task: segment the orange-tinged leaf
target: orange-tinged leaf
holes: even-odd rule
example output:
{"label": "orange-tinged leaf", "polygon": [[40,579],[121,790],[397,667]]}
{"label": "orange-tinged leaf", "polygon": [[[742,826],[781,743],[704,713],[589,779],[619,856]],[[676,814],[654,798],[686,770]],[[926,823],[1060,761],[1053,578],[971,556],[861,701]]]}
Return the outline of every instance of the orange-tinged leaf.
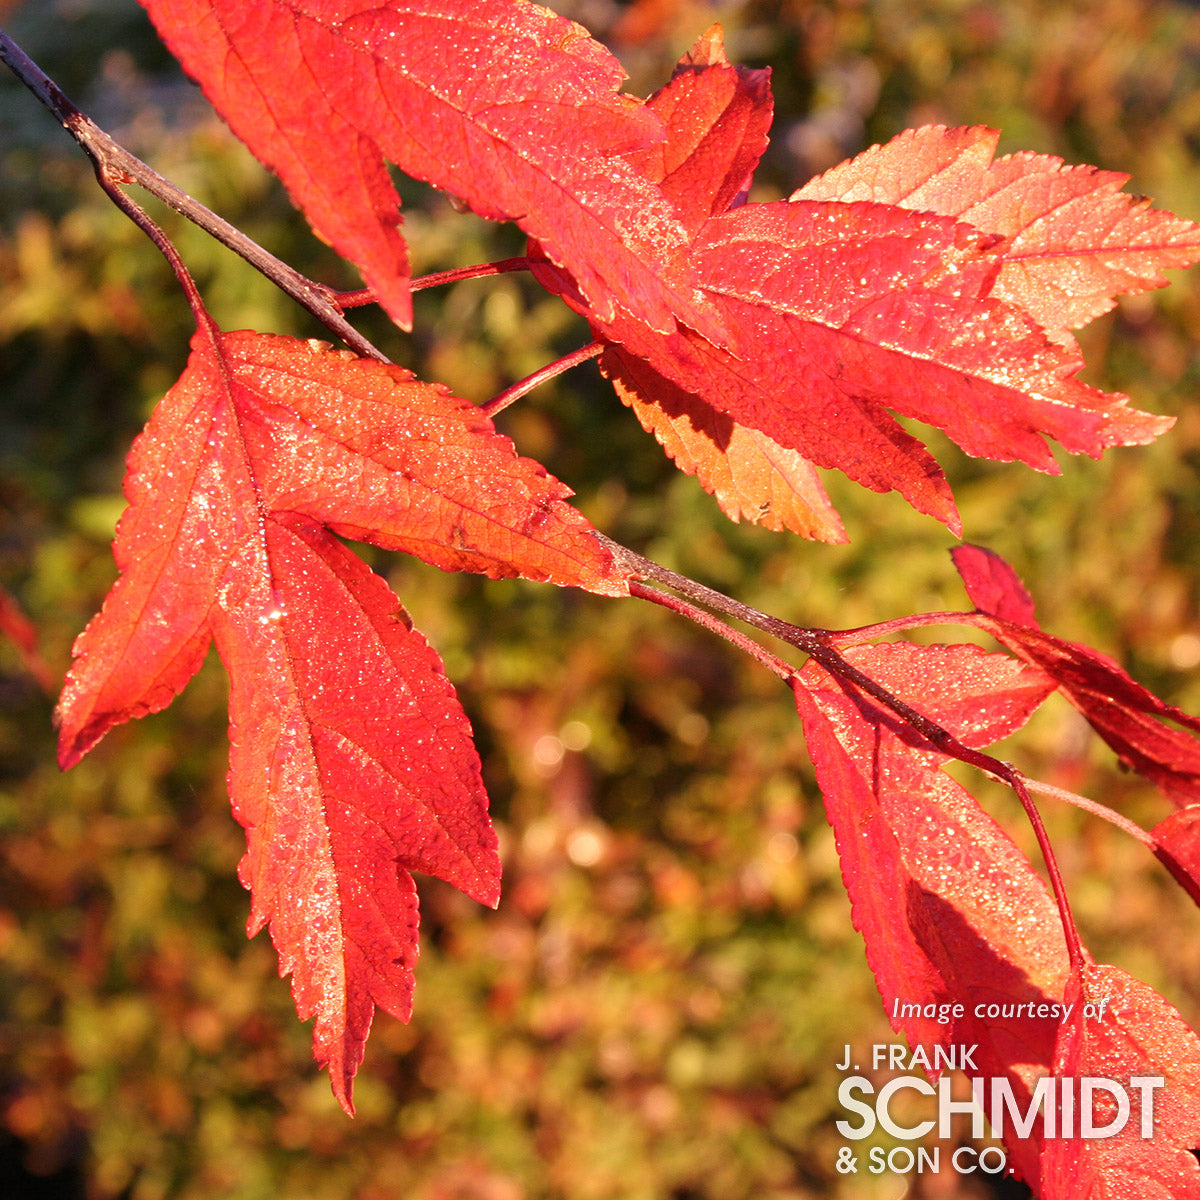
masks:
{"label": "orange-tinged leaf", "polygon": [[[1007,835],[941,767],[947,756],[928,747],[899,719],[810,661],[793,683],[797,705],[835,836],[856,927],[863,935],[870,964],[891,1022],[934,1060],[934,1046],[976,1045],[975,1063],[983,1076],[1006,1077],[1025,1108],[1035,1079],[1049,1070],[1057,1025],[1053,1017],[990,1018],[975,1011],[995,1001],[1052,1006],[1061,1003],[1068,963],[1057,907],[1041,879]],[[1053,687],[1042,673],[972,646],[921,647],[895,644],[850,648],[844,655],[851,663],[971,746],[982,747],[1017,730]],[[1027,1180],[1037,1180],[1039,1144],[1033,1137],[1010,1140],[1010,1159]],[[935,1006],[961,1002],[961,1015],[947,1023],[922,1015],[905,1015],[900,1005]]]}
{"label": "orange-tinged leaf", "polygon": [[[846,540],[845,532],[814,467],[796,451],[783,446],[762,430],[739,424],[699,396],[682,390],[657,373],[644,361],[610,351],[599,364],[619,395],[682,471],[694,475],[732,520],[746,519],[776,530],[787,529],[807,537],[837,544]],[[667,137],[662,144],[629,156],[630,161],[662,188],[692,237],[708,218],[744,200],[753,170],[766,147],[772,111],[767,72],[732,67],[726,59],[721,26],[712,26],[680,61],[672,80],[647,102],[664,123]]]}
{"label": "orange-tinged leaf", "polygon": [[563,500],[570,491],[531,460],[522,459],[474,406],[397,368],[324,350],[319,344],[248,332],[214,336],[198,333],[187,372],[164,399],[131,452],[125,490],[131,505],[121,519],[114,551],[121,572],[98,621],[81,635],[60,709],[62,763],[70,766],[113,724],[163,708],[197,670],[209,640],[208,616],[234,547],[257,530],[262,509],[299,512],[351,536],[414,553],[443,568],[476,570],[496,577],[520,575],[622,595],[628,584],[585,520]]}
{"label": "orange-tinged leaf", "polygon": [[[945,219],[874,204],[794,203],[748,205],[709,220],[696,241],[697,277],[742,340],[730,344],[741,360],[749,357],[751,341],[803,380],[802,389],[793,387],[792,404],[810,408],[835,402],[852,410],[839,421],[846,440],[858,442],[857,414],[889,408],[942,429],[969,454],[1001,460],[1015,459],[1044,470],[1057,470],[1042,435],[1052,437],[1072,452],[1097,455],[1116,440],[1108,425],[1126,412],[1124,397],[1103,394],[1075,379],[1083,361],[1053,343],[1018,309],[981,296],[951,267],[967,266],[982,249],[964,227]],[[1155,433],[1170,423],[1149,417]]]}
{"label": "orange-tinged leaf", "polygon": [[1045,330],[1056,331],[1077,328],[1110,309],[1116,296],[1164,285],[1163,269],[1185,267],[1200,258],[1200,226],[1152,207],[1147,199],[1120,193],[1129,176],[1088,166],[1067,166],[1060,158],[1023,152],[992,161],[1000,134],[988,128],[931,126],[907,131],[808,182],[793,194],[793,200],[868,200],[956,217],[985,232],[1001,235],[1003,243],[994,248],[1000,267],[990,294],[1024,308]]}
{"label": "orange-tinged leaf", "polygon": [[129,503],[113,546],[121,574],[98,615],[81,635],[58,708],[61,764],[70,767],[113,725],[165,706],[196,670],[213,639],[231,676],[231,800],[249,838],[240,876],[253,892],[251,933],[268,923],[302,1017],[315,1016],[314,1047],[345,1107],[375,1006],[408,1016],[418,920],[410,869],[437,875],[487,904],[498,899],[499,863],[469,726],[434,652],[412,628],[392,592],[326,528],[415,553],[442,567],[537,578],[623,595],[627,582],[585,520],[565,503],[567,489],[513,449],[476,408],[400,369],[287,338],[245,333],[222,335],[206,323],[197,331],[187,369],[156,410],[131,452],[126,487]]}
{"label": "orange-tinged leaf", "polygon": [[[734,522],[746,518],[773,530],[787,529],[807,538],[831,543],[845,543],[846,532],[812,464],[759,430],[740,424],[654,373],[640,360],[608,351],[600,358],[600,367],[623,403],[629,406],[645,429],[653,434],[679,468],[695,477]],[[643,394],[637,379],[649,370],[651,379]]]}
{"label": "orange-tinged leaf", "polygon": [[1077,1098],[1073,1117],[1077,1131],[1089,1120],[1095,1136],[1047,1138],[1043,1155],[1042,1200],[1151,1200],[1194,1200],[1200,1192],[1200,1040],[1175,1009],[1151,988],[1116,967],[1089,963],[1069,981],[1066,1000],[1074,1006],[1060,1031],[1055,1053],[1054,1073],[1059,1079],[1113,1081],[1125,1095],[1129,1110],[1123,1114],[1119,1093],[1102,1084],[1094,1088],[1089,1112],[1082,1112]]}
{"label": "orange-tinged leaf", "polygon": [[407,328],[411,320],[407,255],[399,230],[399,199],[386,174],[385,161],[460,198],[484,218],[517,221],[578,284],[596,310],[607,315],[619,304],[658,330],[671,330],[677,317],[710,334],[719,328],[688,282],[685,232],[665,199],[622,156],[662,138],[661,123],[642,104],[617,92],[624,76],[615,58],[579,26],[538,6],[509,0],[451,0],[431,7],[393,0],[143,0],[165,41],[236,133],[283,181],[318,233],[358,266],[391,316]]}
{"label": "orange-tinged leaf", "polygon": [[[598,315],[568,274],[539,262],[534,275],[589,318],[595,336],[610,347],[605,359],[610,376],[637,395],[642,417],[686,471],[696,473],[728,512],[748,517],[771,508],[785,449],[797,468],[793,491],[825,502],[811,467],[837,468],[873,491],[898,490],[913,506],[959,531],[958,518],[945,477],[924,446],[898,423],[892,413],[942,429],[968,454],[1058,472],[1047,438],[1071,452],[1098,456],[1110,446],[1148,442],[1171,426],[1171,419],[1137,412],[1122,395],[1103,393],[1077,378],[1084,364],[1073,339],[1047,331],[1017,293],[997,284],[1008,245],[1004,233],[973,228],[955,212],[936,212],[908,203],[934,168],[912,170],[897,152],[885,156],[877,172],[864,171],[788,202],[737,204],[728,185],[761,151],[754,122],[767,100],[699,50],[649,106],[663,113],[668,137],[663,149],[629,156],[675,199],[690,232],[694,280],[728,333],[714,340],[683,327],[664,335],[625,312]],[[947,159],[946,178],[974,177],[990,159],[991,149],[942,129],[920,141],[937,163]],[[748,115],[725,139],[706,124],[728,94],[736,96]],[[696,433],[728,422],[755,431],[756,436],[707,445]],[[1019,223],[1023,198],[1003,191],[991,224]],[[715,153],[714,179],[727,181],[723,190],[693,182],[706,147]],[[789,528],[830,539],[833,524],[801,517]],[[1165,234],[1177,257],[1191,252],[1180,234]],[[690,432],[679,421],[683,408],[692,416]],[[777,466],[764,472],[764,454]]]}
{"label": "orange-tinged leaf", "polygon": [[[874,491],[898,490],[913,506],[959,531],[958,518],[945,477],[924,446],[897,423],[893,413],[942,429],[968,454],[1059,471],[1047,441],[1096,457],[1111,446],[1149,442],[1173,421],[1130,408],[1126,396],[1101,392],[1078,379],[1084,362],[1066,324],[1078,324],[1111,305],[1111,296],[1160,283],[1159,269],[1200,257],[1200,228],[1117,194],[1121,178],[1030,154],[993,163],[994,138],[989,131],[934,128],[912,132],[814,180],[787,202],[739,204],[748,185],[732,183],[761,152],[759,122],[769,103],[763,83],[734,75],[717,48],[702,41],[668,86],[648,103],[667,125],[664,146],[628,156],[674,199],[691,236],[694,280],[727,332],[717,339],[682,327],[665,335],[624,312],[598,314],[568,273],[537,263],[535,275],[590,319],[595,337],[608,345],[605,368],[683,469],[696,474],[732,516],[772,511],[781,469],[795,469],[793,492],[827,506],[811,467],[835,467]],[[809,536],[836,537],[834,524],[807,514],[783,523]],[[756,435],[707,443],[700,431],[720,428],[727,421]],[[721,114],[737,114],[723,133]]]}
{"label": "orange-tinged leaf", "polygon": [[345,547],[306,518],[283,514],[265,519],[262,537],[244,541],[231,564],[213,619],[215,642],[230,674],[231,761],[229,783],[235,816],[247,831],[247,850],[238,874],[253,896],[249,935],[268,925],[302,1020],[316,1016],[313,1035],[316,1060],[329,1068],[334,1093],[349,1111],[351,1086],[376,1005],[405,1021],[410,1014],[419,916],[411,869],[442,878],[483,903],[494,905],[499,898],[499,861],[470,728],[437,656],[411,626],[388,586]]}
{"label": "orange-tinged leaf", "polygon": [[1051,436],[1071,451],[1097,455],[1119,441],[1150,438],[1171,422],[1129,411],[1123,396],[1102,394],[1075,378],[1083,360],[1051,341],[1020,309],[974,293],[967,271],[949,271],[957,262],[968,266],[982,250],[967,227],[945,218],[872,204],[782,203],[744,205],[707,221],[694,241],[696,277],[731,331],[727,346],[715,346],[684,329],[664,338],[620,313],[608,323],[592,319],[594,333],[621,359],[640,359],[639,392],[653,403],[647,382],[655,374],[740,424],[750,426],[820,467],[835,467],[874,491],[899,490],[912,505],[958,529],[949,487],[929,452],[890,415],[888,409],[943,429],[969,454],[1001,460],[1015,459],[1051,473],[1059,470],[1044,439]]}
{"label": "orange-tinged leaf", "polygon": [[236,332],[223,337],[223,355],[236,383],[246,449],[253,461],[264,505],[304,513],[340,535],[412,554],[443,569],[475,571],[497,579],[516,576],[584,588],[608,595],[627,595],[626,580],[593,537],[590,524],[565,502],[573,492],[532,459],[518,457],[510,440],[496,432],[490,418],[440,385],[419,382],[406,371],[292,339]]}

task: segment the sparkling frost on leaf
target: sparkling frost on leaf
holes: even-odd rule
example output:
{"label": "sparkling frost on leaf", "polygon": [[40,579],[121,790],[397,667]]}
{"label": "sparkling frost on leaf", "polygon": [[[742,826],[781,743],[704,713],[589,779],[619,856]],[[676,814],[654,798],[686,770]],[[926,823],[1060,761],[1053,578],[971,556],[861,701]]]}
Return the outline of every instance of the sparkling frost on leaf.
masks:
{"label": "sparkling frost on leaf", "polygon": [[572,584],[615,596],[626,593],[626,579],[565,499],[570,491],[513,449],[476,408],[401,370],[287,338],[245,333],[224,335],[204,324],[194,338],[189,367],[161,403],[132,450],[126,485],[129,502],[113,548],[121,573],[101,611],[80,637],[58,709],[61,764],[70,767],[115,724],[166,707],[196,671],[213,639],[231,677],[231,800],[249,841],[239,874],[253,894],[250,933],[268,924],[302,1017],[315,1016],[314,1049],[345,1108],[376,1005],[404,1019],[410,1011],[417,932],[416,894],[409,870],[436,875],[486,904],[498,901],[500,868],[469,724],[435,654],[414,629],[386,584],[327,530],[419,555],[439,566]]}

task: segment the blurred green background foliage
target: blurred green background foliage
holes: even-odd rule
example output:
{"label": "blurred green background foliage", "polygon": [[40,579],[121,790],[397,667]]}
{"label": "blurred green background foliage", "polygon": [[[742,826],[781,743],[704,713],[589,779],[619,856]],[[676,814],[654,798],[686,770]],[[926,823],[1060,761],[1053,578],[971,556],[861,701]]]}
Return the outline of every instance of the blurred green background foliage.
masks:
{"label": "blurred green background foliage", "polygon": [[[790,696],[752,663],[661,610],[533,585],[443,574],[406,558],[371,555],[447,663],[476,729],[503,849],[506,891],[498,912],[483,911],[446,886],[422,880],[423,940],[412,1024],[377,1017],[350,1122],[337,1110],[265,936],[244,940],[248,899],[234,876],[244,842],[225,799],[225,678],[215,657],[167,712],[118,730],[68,775],[56,770],[50,697],[10,642],[0,641],[0,1156],[20,1182],[0,1182],[2,1197],[489,1200],[709,1200],[1002,1195],[967,1177],[840,1177],[834,1169],[840,1050],[892,1039],[856,934]],[[1193,6],[1161,0],[638,0],[556,4],[617,49],[639,95],[655,89],[698,33],[721,20],[733,61],[772,67],[779,111],[755,198],[783,196],[810,174],[916,123],[984,123],[1003,130],[1002,151],[1032,149],[1131,173],[1133,189],[1200,220],[1200,17]],[[38,627],[40,652],[57,676],[115,574],[108,543],[120,509],[123,461],[133,435],[185,362],[191,317],[167,267],[143,236],[103,198],[75,146],[14,80],[0,79],[0,582]],[[1179,419],[1158,445],[1064,464],[1061,478],[967,459],[937,437],[971,538],[1004,553],[1026,578],[1049,630],[1106,649],[1170,701],[1200,711],[1199,283],[1183,275],[1168,290],[1133,299],[1085,333],[1089,380]],[[505,412],[500,426],[577,490],[579,507],[604,531],[662,562],[797,623],[842,627],[964,604],[947,555],[952,537],[899,502],[829,480],[852,541],[833,549],[727,522],[693,480],[677,474],[588,364]],[[337,286],[358,286],[175,68],[133,0],[6,2],[4,26],[99,123],[168,176],[298,268]],[[1047,811],[1090,947],[1162,989],[1193,1023],[1200,1017],[1200,918],[1139,847],[1077,813]],[[395,359],[479,402],[587,338],[580,321],[521,277],[507,276],[420,294],[411,337],[364,311],[359,324]],[[1153,822],[1166,804],[1115,766],[1067,707],[1047,706],[1010,751],[1026,769]],[[169,214],[160,214],[221,324],[311,336],[324,332],[237,259]],[[458,213],[429,189],[402,180],[408,235],[420,272],[520,253],[516,233]],[[1015,802],[975,779],[971,786],[1019,838],[1026,838]]]}

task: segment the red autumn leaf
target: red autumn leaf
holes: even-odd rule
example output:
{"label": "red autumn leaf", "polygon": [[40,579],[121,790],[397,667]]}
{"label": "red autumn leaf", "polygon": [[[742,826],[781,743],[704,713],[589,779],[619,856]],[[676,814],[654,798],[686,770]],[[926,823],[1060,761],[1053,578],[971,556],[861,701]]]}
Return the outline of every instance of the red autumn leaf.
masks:
{"label": "red autumn leaf", "polygon": [[1033,599],[1013,570],[999,555],[977,546],[965,544],[951,551],[952,558],[963,579],[968,596],[977,609],[1012,624],[1038,629]]}
{"label": "red autumn leaf", "polygon": [[[1072,341],[1056,342],[1024,308],[993,289],[1002,261],[1003,238],[955,219],[902,206],[833,198],[742,206],[710,216],[692,235],[694,278],[729,332],[725,339],[705,339],[684,328],[663,336],[621,311],[609,319],[593,312],[565,273],[542,267],[537,276],[588,316],[596,338],[608,344],[604,368],[639,413],[658,405],[668,415],[642,419],[669,447],[678,450],[682,468],[716,481],[713,459],[735,441],[712,442],[713,412],[755,433],[756,453],[784,473],[803,461],[796,491],[817,495],[812,466],[836,467],[873,491],[899,490],[913,506],[959,529],[950,489],[929,452],[887,410],[943,429],[966,453],[1058,472],[1045,438],[1057,440],[1069,451],[1097,456],[1110,446],[1150,441],[1172,422],[1128,408],[1125,397],[1092,389],[1076,378],[1084,363]],[[731,516],[770,512],[778,478],[759,468],[762,484],[717,494]],[[816,513],[798,524],[836,541],[840,531],[820,510],[829,508],[822,494]],[[693,143],[668,125],[668,145]],[[640,159],[658,182],[659,159]],[[775,446],[793,452],[792,463],[770,454]],[[755,474],[734,468],[727,473],[734,479]]]}
{"label": "red autumn leaf", "polygon": [[253,896],[248,935],[268,925],[302,1020],[314,1017],[314,1054],[329,1072],[335,1095],[349,1112],[352,1080],[362,1056],[375,1005],[405,1021],[411,1010],[418,918],[412,869],[444,879],[484,904],[498,902],[500,867],[469,725],[434,652],[411,626],[387,585],[339,542],[306,518],[284,512],[264,519],[261,536],[241,542],[212,611],[212,634],[230,674],[231,761],[229,783],[235,816],[246,829],[248,845],[238,875]]}
{"label": "red autumn leaf", "polygon": [[345,1107],[375,1006],[406,1018],[410,1007],[417,920],[411,869],[439,876],[486,904],[498,898],[499,863],[468,723],[434,653],[413,629],[387,586],[323,527],[411,553],[442,567],[552,580],[620,595],[626,580],[565,499],[569,491],[513,448],[473,406],[401,370],[288,338],[242,333],[223,335],[206,325],[197,332],[189,365],[134,444],[126,486],[129,504],[113,548],[121,574],[100,612],[80,637],[58,710],[61,764],[70,767],[114,724],[164,708],[197,670],[212,639],[231,676],[231,799],[249,838],[240,876],[253,893],[250,933],[268,923],[302,1017],[316,1016],[314,1047]]}
{"label": "red autumn leaf", "polygon": [[1130,176],[1086,166],[1067,166],[1060,158],[1023,152],[992,161],[1000,133],[983,127],[951,128],[932,126],[904,132],[886,144],[872,148],[812,180],[794,193],[792,199],[872,201],[951,216],[1005,240],[993,250],[1000,263],[990,294],[1020,306],[1048,331],[1073,330],[1112,308],[1115,296],[1165,285],[1162,269],[1186,266],[1200,258],[1200,226],[1152,207],[1147,199],[1120,193]]}
{"label": "red autumn leaf", "polygon": [[745,518],[776,531],[786,529],[808,538],[842,544],[848,537],[812,463],[759,430],[734,422],[730,417],[668,381],[641,360],[607,351],[602,355],[598,364],[621,400],[631,408],[644,428],[653,434],[679,468],[695,477],[717,500],[724,513],[735,521]]}
{"label": "red autumn leaf", "polygon": [[[1095,1136],[1047,1138],[1043,1158],[1043,1200],[1120,1200],[1132,1196],[1179,1200],[1194,1200],[1200,1193],[1200,1040],[1171,1005],[1153,990],[1114,966],[1088,964],[1068,982],[1067,1001],[1075,1006],[1059,1032],[1053,1073],[1061,1079],[1113,1081],[1122,1091],[1092,1083],[1092,1104],[1080,1104],[1082,1088],[1075,1083],[1074,1129],[1089,1121]],[[1128,1110],[1121,1108],[1121,1093],[1125,1094]]]}
{"label": "red autumn leaf", "polygon": [[[899,719],[810,661],[793,683],[796,700],[836,840],[856,927],[864,937],[868,958],[892,1024],[933,1059],[934,1046],[974,1045],[981,1075],[1007,1077],[1024,1108],[1037,1076],[1049,1070],[1057,1024],[1052,1007],[1016,1018],[988,1016],[988,1004],[1060,1005],[1068,962],[1057,907],[1042,881],[1007,835],[941,767],[947,756],[928,747]],[[846,659],[972,747],[983,747],[1017,730],[1053,687],[1042,673],[970,645],[923,647],[893,644],[848,649]],[[1011,1141],[1010,1160],[1030,1183],[1037,1181],[1038,1142],[1032,1138]],[[934,1016],[906,1014],[902,1005],[936,1006],[961,1002],[962,1014],[944,1023]]]}
{"label": "red autumn leaf", "polygon": [[[775,530],[788,529],[803,536],[831,542],[845,542],[845,532],[811,463],[761,430],[738,424],[703,399],[673,385],[644,362],[608,352],[599,364],[622,400],[682,470],[695,476],[733,520],[748,519]],[[742,198],[754,169],[765,148],[772,111],[767,72],[735,68],[726,61],[720,27],[714,25],[681,60],[671,81],[647,103],[664,122],[667,139],[659,146],[631,155],[629,160],[664,191],[692,237],[709,217],[727,210]]]}
{"label": "red autumn leaf", "polygon": [[1196,903],[1200,905],[1200,804],[1193,804],[1179,809],[1157,824],[1150,832],[1156,856],[1165,864],[1175,878]]}
{"label": "red autumn leaf", "polygon": [[0,637],[8,640],[15,649],[23,667],[43,690],[52,693],[55,685],[55,676],[38,648],[37,629],[7,590],[0,588]]}
{"label": "red autumn leaf", "polygon": [[662,120],[666,139],[642,151],[628,154],[628,161],[667,196],[690,239],[709,217],[728,210],[743,200],[754,171],[767,145],[773,110],[768,71],[735,67],[726,60],[722,29],[716,24],[700,37],[691,50],[681,58],[669,83],[647,102],[647,108]]}
{"label": "red autumn leaf", "polygon": [[1021,310],[977,293],[968,269],[986,249],[967,228],[950,220],[886,206],[829,202],[748,204],[707,221],[693,243],[696,277],[732,334],[718,347],[683,329],[664,338],[619,312],[611,322],[592,321],[595,336],[612,344],[611,358],[623,364],[639,359],[642,401],[657,399],[645,381],[657,374],[739,423],[761,432],[819,466],[837,468],[873,491],[899,490],[914,507],[959,528],[950,490],[930,453],[889,414],[888,409],[942,429],[969,454],[1001,460],[1018,460],[1053,474],[1058,468],[1043,437],[1051,436],[1072,452],[1097,456],[1110,445],[1149,440],[1171,423],[1127,409],[1124,397],[1103,394],[1075,379],[1083,360],[1051,341]]}
{"label": "red autumn leaf", "polygon": [[387,175],[385,161],[460,198],[484,218],[516,221],[570,274],[597,311],[608,316],[618,304],[664,332],[679,318],[710,334],[720,329],[687,282],[686,237],[666,198],[621,156],[661,139],[661,123],[638,102],[617,92],[624,76],[615,58],[578,25],[532,4],[506,0],[454,0],[431,7],[391,0],[143,0],[166,43],[241,139],[281,178],[318,233],[358,266],[388,312],[406,328],[411,320],[407,255],[400,233],[399,199]]}
{"label": "red autumn leaf", "polygon": [[[984,619],[979,623],[1018,656],[1046,672],[1126,766],[1149,778],[1179,805],[1200,801],[1200,719],[1166,703],[1135,681],[1112,659],[1093,649],[1046,634],[1037,625],[1028,593],[1010,566],[994,552],[966,544],[951,551],[972,603]],[[1184,727],[1181,731],[1161,723],[1166,719]]]}

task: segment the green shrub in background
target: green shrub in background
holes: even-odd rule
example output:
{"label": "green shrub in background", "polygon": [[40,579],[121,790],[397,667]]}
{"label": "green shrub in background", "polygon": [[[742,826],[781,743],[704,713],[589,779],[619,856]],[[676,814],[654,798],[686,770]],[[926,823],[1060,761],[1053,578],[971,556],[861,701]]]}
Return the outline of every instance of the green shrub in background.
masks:
{"label": "green shrub in background", "polygon": [[[781,1198],[882,1196],[897,1183],[837,1176],[834,1126],[840,1047],[891,1039],[850,915],[791,701],[771,677],[661,611],[519,582],[493,583],[376,555],[420,627],[443,655],[475,725],[502,842],[506,893],[497,914],[422,880],[423,948],[413,1023],[380,1017],[357,1085],[358,1119],[346,1121],[328,1092],[265,938],[243,939],[248,902],[234,875],[245,840],[227,810],[224,674],[206,668],[169,711],[119,730],[67,776],[54,767],[50,704],[8,644],[0,652],[0,1152],[28,1172],[28,1195],[270,1198]],[[701,28],[722,20],[733,60],[772,66],[779,111],[762,185],[784,195],[806,176],[911,124],[990,123],[1016,145],[1125,171],[1163,206],[1200,218],[1200,19],[1188,5],[1131,0],[794,2],[555,5],[618,46],[641,94],[657,86]],[[57,668],[112,580],[111,537],[127,444],[184,359],[191,319],[157,253],[98,191],[76,150],[10,79],[0,82],[0,579],[41,629],[43,655]],[[1172,703],[1200,710],[1198,597],[1200,297],[1190,281],[1127,303],[1088,334],[1089,380],[1180,420],[1157,445],[1064,465],[1058,480],[942,453],[968,530],[1020,566],[1054,632],[1104,647]],[[830,480],[852,544],[831,549],[728,523],[693,480],[677,475],[589,367],[536,392],[501,420],[520,446],[573,486],[589,519],[628,545],[792,621],[841,627],[962,604],[943,529],[891,500]],[[6,25],[93,116],[159,169],[311,276],[352,287],[280,193],[175,72],[134,3],[8,4]],[[1200,919],[1140,849],[1077,814],[1048,812],[1087,941],[1160,989],[1193,1021],[1200,1012]],[[587,337],[561,305],[510,276],[420,296],[412,339],[367,316],[363,328],[399,362],[481,400]],[[1020,743],[1029,770],[1152,820],[1158,798],[1114,770],[1069,709],[1043,713]],[[320,336],[304,314],[201,232],[170,224],[221,325]],[[520,252],[512,233],[454,213],[432,191],[403,182],[410,242],[423,272]],[[992,811],[1015,828],[1016,805],[997,789]],[[944,1195],[935,1180],[915,1181],[909,1196]]]}

